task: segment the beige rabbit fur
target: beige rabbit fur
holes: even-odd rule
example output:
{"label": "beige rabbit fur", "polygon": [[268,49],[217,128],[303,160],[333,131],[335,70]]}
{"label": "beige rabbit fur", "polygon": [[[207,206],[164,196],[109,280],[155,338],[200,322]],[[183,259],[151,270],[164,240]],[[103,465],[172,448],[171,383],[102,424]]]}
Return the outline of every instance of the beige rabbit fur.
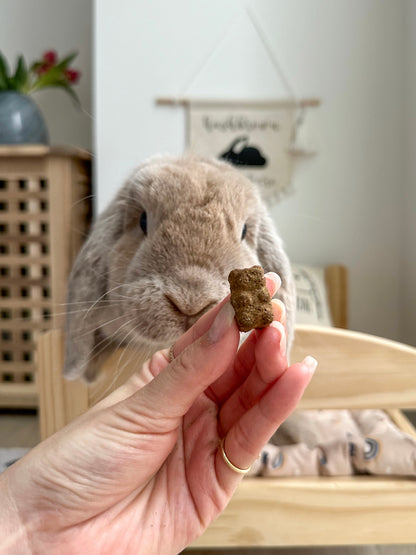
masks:
{"label": "beige rabbit fur", "polygon": [[98,218],[75,263],[69,280],[66,353],[64,373],[67,378],[94,379],[103,358],[118,346],[128,344],[151,352],[169,346],[205,312],[220,301],[229,291],[227,276],[232,269],[260,264],[265,270],[277,272],[283,281],[277,296],[286,303],[289,344],[293,336],[293,323],[295,292],[289,262],[277,233],[256,187],[237,170],[227,163],[190,156],[181,157],[157,156],[145,162],[135,170],[106,209]]}

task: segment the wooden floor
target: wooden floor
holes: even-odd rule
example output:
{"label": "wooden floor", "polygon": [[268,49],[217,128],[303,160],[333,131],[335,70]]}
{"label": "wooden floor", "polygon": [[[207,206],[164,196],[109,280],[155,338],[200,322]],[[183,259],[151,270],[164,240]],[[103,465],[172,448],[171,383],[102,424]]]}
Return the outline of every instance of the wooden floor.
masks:
{"label": "wooden floor", "polygon": [[39,424],[39,419],[35,411],[12,411],[0,410],[0,448],[19,447],[33,447],[40,441]]}

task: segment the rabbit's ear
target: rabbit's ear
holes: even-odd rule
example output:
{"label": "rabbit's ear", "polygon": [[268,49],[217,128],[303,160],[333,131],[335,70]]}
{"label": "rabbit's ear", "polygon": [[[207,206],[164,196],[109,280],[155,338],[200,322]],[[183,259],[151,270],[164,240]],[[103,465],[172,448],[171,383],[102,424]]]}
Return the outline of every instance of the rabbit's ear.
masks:
{"label": "rabbit's ear", "polygon": [[258,258],[265,272],[272,271],[278,274],[282,280],[282,284],[276,295],[284,302],[286,309],[286,320],[288,347],[290,348],[293,339],[294,331],[294,323],[296,303],[296,293],[294,280],[289,260],[284,250],[282,241],[275,230],[272,220],[267,214],[263,214],[259,228],[257,251]]}
{"label": "rabbit's ear", "polygon": [[[95,223],[89,237],[75,260],[68,282],[66,329],[64,376],[69,379],[76,379],[82,376],[89,381],[93,379],[105,352],[103,340],[100,331],[100,325],[105,311],[99,301],[109,289],[109,267],[114,244],[122,234],[124,214],[123,204],[118,197]],[[96,350],[101,356],[93,356]]]}

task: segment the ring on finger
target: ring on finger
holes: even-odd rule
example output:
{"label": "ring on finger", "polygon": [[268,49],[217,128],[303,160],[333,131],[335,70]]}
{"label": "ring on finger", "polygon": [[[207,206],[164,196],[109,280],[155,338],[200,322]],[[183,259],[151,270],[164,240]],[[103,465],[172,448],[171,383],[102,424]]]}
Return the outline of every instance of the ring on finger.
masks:
{"label": "ring on finger", "polygon": [[251,466],[247,468],[241,468],[233,464],[228,457],[225,452],[224,443],[225,442],[224,438],[220,440],[220,446],[221,452],[223,459],[229,468],[235,472],[239,474],[246,474],[250,471],[251,467]]}
{"label": "ring on finger", "polygon": [[174,349],[174,345],[173,343],[169,349],[168,354],[169,362],[171,363],[175,358]]}

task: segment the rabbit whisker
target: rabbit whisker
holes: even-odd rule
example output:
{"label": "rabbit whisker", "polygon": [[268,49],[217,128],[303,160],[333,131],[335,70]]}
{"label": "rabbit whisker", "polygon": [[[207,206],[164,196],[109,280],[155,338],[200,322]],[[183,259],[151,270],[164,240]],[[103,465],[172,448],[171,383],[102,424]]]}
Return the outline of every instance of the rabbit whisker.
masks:
{"label": "rabbit whisker", "polygon": [[[87,308],[80,308],[76,310],[65,311],[59,312],[55,312],[51,313],[50,318],[55,317],[70,315],[74,314],[78,314],[86,312],[90,309],[86,307]],[[108,305],[104,306],[100,306],[95,308],[95,310],[101,309],[108,309]]]}
{"label": "rabbit whisker", "polygon": [[95,199],[96,195],[94,194],[89,194],[91,195],[87,195],[79,199],[73,203],[72,202],[71,208],[73,208],[89,199]]}
{"label": "rabbit whisker", "polygon": [[[48,314],[48,317],[44,317],[40,315],[37,317],[25,317],[23,316],[10,318],[10,321],[17,323],[25,322],[29,326],[35,323],[39,325],[43,323],[46,327],[46,323],[51,321],[54,318],[69,315],[82,313],[88,310],[87,308],[77,310],[58,312],[52,312]],[[96,307],[96,310],[101,309],[107,308],[108,310],[108,305],[104,307]],[[4,323],[8,320],[4,319],[3,322]],[[127,302],[128,301],[122,301]]]}
{"label": "rabbit whisker", "polygon": [[[121,366],[121,362],[126,353],[129,349],[132,342],[134,342],[134,336],[128,343],[128,344],[117,362],[117,366],[115,370],[112,378],[110,382],[106,386],[104,390],[96,391],[93,397],[95,398],[99,396],[101,397],[107,395],[111,391],[114,384],[122,372],[124,368],[126,368],[132,360],[134,355],[133,351],[130,352],[130,356],[123,366]],[[118,350],[126,340],[129,335],[134,331],[134,327],[121,339],[115,348],[114,351]],[[122,325],[118,331],[123,327]],[[131,321],[125,323],[131,323]]]}
{"label": "rabbit whisker", "polygon": [[[66,306],[77,305],[84,305],[82,304],[88,305],[96,303],[96,299],[93,300],[77,301],[62,303],[57,303],[57,306],[62,306],[62,307]],[[102,299],[99,304],[106,303],[113,303],[117,302],[113,299]]]}
{"label": "rabbit whisker", "polygon": [[91,311],[97,303],[99,303],[101,299],[116,289],[124,286],[124,284],[120,284],[122,285],[118,285],[112,289],[111,289],[107,291],[97,299],[93,305],[89,308],[84,318],[88,315],[89,311]]}
{"label": "rabbit whisker", "polygon": [[77,334],[76,336],[77,338],[81,338],[102,328],[122,318],[124,318],[124,314],[122,314],[110,320],[108,320],[101,324],[90,327],[92,328],[88,328],[81,334]]}
{"label": "rabbit whisker", "polygon": [[[127,326],[133,322],[133,320],[129,320],[120,326],[111,336],[105,337],[94,346],[92,353],[93,357],[95,357],[102,353],[106,348],[107,346],[113,342],[114,338],[120,331],[122,329],[126,326]],[[118,345],[117,348],[119,348],[122,343],[123,343],[124,339],[122,339]],[[103,346],[97,352],[97,348],[101,346],[102,344]],[[133,328],[127,335],[126,337],[134,330]]]}
{"label": "rabbit whisker", "polygon": [[114,293],[114,298],[112,299],[111,300],[118,303],[119,301],[120,298],[121,300],[121,302],[127,302],[127,301],[131,303],[133,299],[132,296],[119,294],[120,293],[116,293],[115,295]]}
{"label": "rabbit whisker", "polygon": [[[133,342],[134,344],[134,337],[132,337],[127,344],[124,349],[124,350],[117,363],[117,367],[114,373],[114,377],[110,385],[112,385],[117,378],[132,359],[134,355],[132,349],[130,352],[130,347]],[[121,363],[127,352],[129,352],[130,356],[127,362],[128,363],[121,367]],[[126,341],[128,336],[135,330],[133,328],[129,333],[125,335],[125,336],[119,344],[117,348],[120,348],[122,344]]]}
{"label": "rabbit whisker", "polygon": [[[131,344],[134,343],[135,338],[133,336],[129,341],[124,350],[117,363],[117,367],[115,371],[116,377],[120,375],[126,367],[130,366],[130,365],[133,360],[137,355],[134,349],[131,349]],[[140,359],[142,364],[152,356],[155,352],[155,350],[150,348],[140,348]],[[126,356],[128,353],[128,358],[124,362],[122,366],[123,360]],[[128,336],[123,340],[125,341]]]}

